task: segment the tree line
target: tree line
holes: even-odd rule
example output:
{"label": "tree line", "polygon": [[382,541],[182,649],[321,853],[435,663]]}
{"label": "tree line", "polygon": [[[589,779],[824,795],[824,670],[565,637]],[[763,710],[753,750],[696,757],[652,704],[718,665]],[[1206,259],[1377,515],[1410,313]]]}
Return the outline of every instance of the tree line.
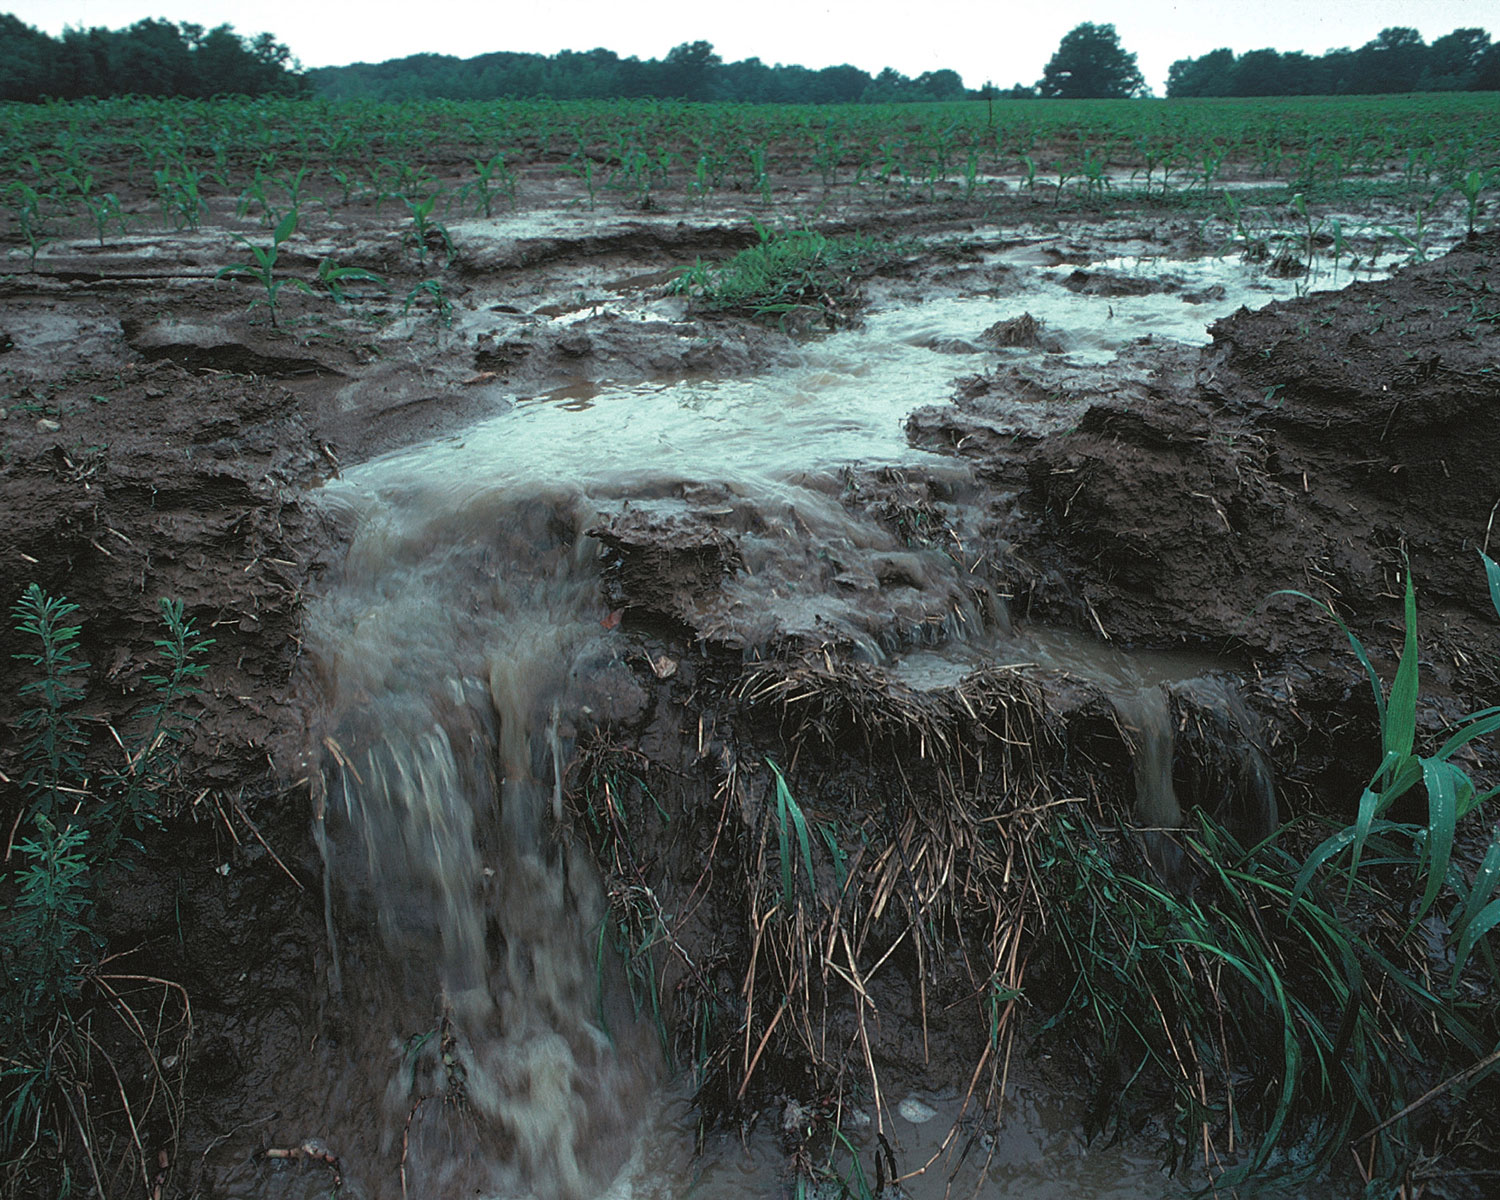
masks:
{"label": "tree line", "polygon": [[848,64],[812,69],[795,65],[767,65],[756,57],[726,64],[706,40],[678,45],[660,59],[623,58],[608,49],[554,54],[496,52],[463,59],[449,55],[422,54],[376,63],[310,70],[309,77],[318,94],[331,99],[366,98],[382,100],[427,99],[481,100],[505,97],[524,98],[585,99],[658,97],[705,101],[806,104],[957,100],[970,96],[957,72],[942,69],[910,78],[889,67],[875,75]]}
{"label": "tree line", "polygon": [[251,38],[241,37],[227,24],[208,30],[199,25],[148,18],[116,32],[101,28],[67,30],[57,39],[24,24],[12,14],[0,14],[0,100],[36,101],[48,97],[64,99],[126,95],[169,95],[202,98],[220,94],[307,94],[310,82],[299,72],[288,48],[266,32]]}
{"label": "tree line", "polygon": [[[71,99],[120,95],[315,94],[328,98],[488,100],[502,98],[598,99],[648,97],[751,103],[820,104],[959,100],[969,98],[1123,98],[1147,94],[1134,54],[1125,52],[1112,25],[1081,24],[1065,35],[1037,84],[968,90],[955,70],[930,71],[911,78],[889,67],[876,74],[846,64],[816,69],[795,65],[767,65],[757,58],[725,63],[706,40],[680,44],[660,59],[623,58],[607,48],[551,55],[501,51],[468,58],[434,54],[302,71],[287,48],[268,33],[244,38],[226,24],[207,31],[200,25],[147,18],[121,30],[71,28],[55,39],[6,14],[0,14],[0,100]],[[1238,55],[1228,48],[1173,63],[1167,85],[1168,97],[1251,96],[1500,90],[1500,48],[1482,28],[1461,28],[1427,45],[1416,29],[1393,27],[1358,49],[1335,49],[1318,56],[1265,49]]]}
{"label": "tree line", "polygon": [[1427,45],[1416,29],[1392,26],[1358,49],[1338,48],[1317,56],[1298,52],[1281,53],[1272,49],[1254,50],[1238,56],[1230,49],[1220,48],[1200,57],[1178,60],[1170,68],[1167,86],[1168,97],[1203,97],[1397,93],[1443,91],[1500,90],[1500,45],[1492,44],[1489,33],[1479,28],[1459,28]]}

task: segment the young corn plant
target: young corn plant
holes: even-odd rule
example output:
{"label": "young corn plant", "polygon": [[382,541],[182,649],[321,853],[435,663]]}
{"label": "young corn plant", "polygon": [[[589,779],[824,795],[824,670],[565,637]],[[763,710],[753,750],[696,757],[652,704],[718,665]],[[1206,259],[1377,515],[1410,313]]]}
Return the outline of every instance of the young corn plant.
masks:
{"label": "young corn plant", "polygon": [[215,279],[232,278],[250,280],[260,285],[263,292],[251,305],[265,303],[269,311],[272,326],[279,328],[279,300],[282,287],[289,283],[303,292],[312,293],[312,288],[305,281],[278,274],[277,263],[281,246],[295,234],[298,221],[298,211],[292,210],[283,216],[273,231],[271,244],[265,247],[257,245],[241,235],[235,235],[237,240],[243,243],[253,256],[250,262],[221,268],[216,274]]}
{"label": "young corn plant", "polygon": [[451,328],[454,315],[453,305],[440,280],[428,279],[420,282],[410,289],[405,298],[402,309],[402,316],[409,314],[410,310],[424,300],[431,303],[434,317],[439,324],[445,328]]}
{"label": "young corn plant", "polygon": [[431,216],[441,192],[434,191],[418,201],[402,196],[410,216],[411,226],[407,236],[416,251],[419,263],[425,264],[427,253],[436,246],[440,246],[445,250],[447,264],[451,265],[455,256],[455,248],[448,230],[445,225]]}
{"label": "young corn plant", "polygon": [[352,303],[355,298],[347,289],[348,285],[358,283],[370,283],[383,290],[388,286],[384,278],[365,268],[341,266],[332,257],[324,257],[318,264],[318,282],[335,302],[341,304]]}
{"label": "young corn plant", "polygon": [[10,210],[16,226],[29,250],[31,270],[35,270],[37,254],[53,239],[44,231],[43,209],[44,198],[36,189],[21,181],[15,180],[6,186],[2,195],[6,206]]}
{"label": "young corn plant", "polygon": [[[1486,707],[1460,721],[1432,754],[1419,754],[1416,747],[1419,671],[1415,589],[1408,569],[1404,602],[1405,633],[1401,658],[1387,693],[1360,640],[1331,609],[1315,600],[1342,629],[1369,679],[1380,723],[1383,758],[1360,796],[1355,822],[1326,839],[1306,860],[1289,901],[1295,907],[1320,872],[1329,869],[1344,880],[1346,891],[1354,887],[1365,852],[1373,847],[1382,861],[1406,862],[1422,892],[1409,917],[1411,929],[1423,921],[1447,892],[1454,896],[1442,919],[1454,948],[1453,981],[1455,985],[1486,934],[1500,922],[1500,829],[1497,833],[1472,884],[1451,868],[1457,824],[1500,792],[1500,787],[1481,790],[1457,760],[1460,751],[1500,729],[1500,706]],[[1392,806],[1420,786],[1427,794],[1427,820],[1420,825],[1394,820]],[[1481,553],[1492,602],[1500,617],[1500,564]],[[1493,960],[1486,963],[1495,976]]]}
{"label": "young corn plant", "polygon": [[474,159],[476,179],[467,185],[465,190],[475,197],[477,211],[487,218],[492,217],[495,201],[502,198],[513,209],[516,201],[516,179],[508,166],[504,152],[497,152],[488,160]]}
{"label": "young corn plant", "polygon": [[198,229],[207,206],[201,194],[198,174],[192,167],[168,165],[152,172],[164,227],[179,231],[185,227],[192,230]]}
{"label": "young corn plant", "polygon": [[1480,205],[1480,195],[1500,177],[1500,168],[1486,171],[1469,170],[1458,180],[1457,189],[1464,198],[1466,207],[1467,236],[1471,238],[1475,235]]}

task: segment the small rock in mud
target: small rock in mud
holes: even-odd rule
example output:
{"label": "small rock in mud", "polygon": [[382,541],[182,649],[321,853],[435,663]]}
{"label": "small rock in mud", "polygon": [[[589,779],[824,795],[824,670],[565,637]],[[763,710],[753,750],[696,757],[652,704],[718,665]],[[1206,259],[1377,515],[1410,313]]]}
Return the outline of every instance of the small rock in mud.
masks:
{"label": "small rock in mud", "polygon": [[907,1097],[898,1104],[898,1112],[907,1121],[913,1124],[923,1124],[934,1118],[937,1114],[934,1108],[913,1097]]}

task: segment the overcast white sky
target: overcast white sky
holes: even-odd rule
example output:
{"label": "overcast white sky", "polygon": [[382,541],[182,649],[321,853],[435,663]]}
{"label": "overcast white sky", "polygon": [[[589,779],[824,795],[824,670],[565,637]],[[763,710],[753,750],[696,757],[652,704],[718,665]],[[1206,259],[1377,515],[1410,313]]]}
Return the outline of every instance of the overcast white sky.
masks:
{"label": "overcast white sky", "polygon": [[360,4],[326,0],[11,0],[0,8],[55,36],[66,26],[123,26],[149,16],[213,26],[229,22],[243,35],[271,31],[308,67],[379,61],[422,51],[469,56],[496,50],[553,52],[606,47],[624,56],[659,57],[683,41],[708,40],[726,61],[756,56],[768,63],[796,63],[814,68],[847,62],[873,73],[888,65],[910,76],[941,68],[956,69],[969,87],[1035,82],[1064,33],[1083,21],[1115,25],[1125,49],[1135,53],[1148,84],[1161,95],[1170,63],[1226,45],[1238,52],[1265,47],[1319,53],[1336,46],[1359,46],[1389,25],[1416,27],[1428,42],[1459,27],[1480,26],[1500,41],[1500,0],[918,0],[759,0],[753,3],[713,3],[709,0],[491,0],[365,0]]}

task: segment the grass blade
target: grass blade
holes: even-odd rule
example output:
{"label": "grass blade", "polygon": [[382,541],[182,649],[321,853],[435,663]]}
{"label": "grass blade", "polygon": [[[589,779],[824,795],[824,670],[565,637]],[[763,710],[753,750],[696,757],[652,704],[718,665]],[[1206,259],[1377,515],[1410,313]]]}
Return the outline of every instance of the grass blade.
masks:
{"label": "grass blade", "polygon": [[1464,930],[1458,946],[1452,979],[1456,984],[1470,955],[1479,939],[1500,922],[1500,900],[1495,900],[1486,905],[1468,925]]}
{"label": "grass blade", "polygon": [[1385,720],[1382,727],[1384,748],[1388,757],[1393,752],[1404,758],[1410,755],[1414,744],[1418,687],[1418,662],[1415,591],[1411,571],[1407,566],[1405,595],[1405,634],[1402,654],[1391,689]]}
{"label": "grass blade", "polygon": [[1449,763],[1434,758],[1424,758],[1421,763],[1429,800],[1428,835],[1423,853],[1428,870],[1428,878],[1422,901],[1412,922],[1413,926],[1424,918],[1434,903],[1446,880],[1457,820],[1458,796],[1465,787],[1472,793],[1472,786],[1463,772]]}
{"label": "grass blade", "polygon": [[1497,614],[1500,615],[1500,564],[1481,551],[1481,557],[1483,561],[1489,586],[1491,599]]}

